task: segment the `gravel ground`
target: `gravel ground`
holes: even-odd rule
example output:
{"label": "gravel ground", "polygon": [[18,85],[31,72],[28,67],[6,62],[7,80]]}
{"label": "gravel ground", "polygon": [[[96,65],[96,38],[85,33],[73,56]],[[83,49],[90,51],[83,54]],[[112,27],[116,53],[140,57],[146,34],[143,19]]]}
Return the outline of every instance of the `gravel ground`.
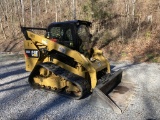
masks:
{"label": "gravel ground", "polygon": [[23,58],[12,55],[7,55],[1,54],[0,57],[0,109],[0,120],[32,120],[36,119],[41,120],[91,120],[116,120],[114,119],[121,120],[155,120],[160,119],[160,86],[160,64],[156,64],[154,63],[150,64],[146,63],[136,64],[126,61],[122,63],[115,63],[111,62],[112,66],[114,66],[113,70],[124,69],[124,73],[127,77],[129,79],[137,84],[135,97],[132,100],[126,111],[122,114],[117,114],[111,111],[90,105],[89,102],[89,97],[81,100],[74,100],[63,97],[58,95],[54,93],[38,90],[33,90],[28,84],[27,80],[29,73],[25,71],[25,64]]}

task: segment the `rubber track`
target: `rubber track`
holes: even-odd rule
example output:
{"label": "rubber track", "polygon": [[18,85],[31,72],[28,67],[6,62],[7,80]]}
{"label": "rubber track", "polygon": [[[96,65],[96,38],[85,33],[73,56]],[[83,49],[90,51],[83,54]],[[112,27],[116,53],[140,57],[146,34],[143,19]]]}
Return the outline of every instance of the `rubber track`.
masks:
{"label": "rubber track", "polygon": [[[40,88],[36,86],[33,82],[33,77],[37,76],[39,73],[40,72],[36,72],[42,67],[50,71],[55,74],[55,75],[60,76],[66,80],[67,80],[73,83],[78,86],[79,89],[81,90],[82,94],[83,95],[79,96],[78,97],[72,94],[66,94],[66,91],[65,93],[63,89],[60,93],[60,94],[64,95],[64,96],[76,99],[80,99],[87,95],[88,94],[90,90],[90,86],[87,80],[82,77],[72,73],[58,66],[53,64],[54,63],[44,63],[37,65],[33,70],[30,75],[29,78],[29,80],[28,80],[30,84],[33,88]],[[55,92],[54,90],[48,89],[45,88],[45,90],[53,91]]]}

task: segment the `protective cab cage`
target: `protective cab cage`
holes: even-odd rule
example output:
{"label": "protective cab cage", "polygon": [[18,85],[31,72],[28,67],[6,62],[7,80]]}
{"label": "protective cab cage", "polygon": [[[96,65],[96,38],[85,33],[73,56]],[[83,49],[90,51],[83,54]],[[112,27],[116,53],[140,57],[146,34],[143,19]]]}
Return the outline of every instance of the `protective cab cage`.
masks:
{"label": "protective cab cage", "polygon": [[[78,34],[77,33],[78,29],[80,25],[85,25],[87,27],[91,27],[91,22],[78,20],[74,20],[72,21],[58,22],[54,22],[50,24],[47,28],[43,28],[29,27],[22,27],[21,25],[21,30],[24,35],[26,39],[26,40],[30,40],[30,39],[27,34],[26,31],[29,30],[42,30],[46,31],[45,37],[49,39],[56,39],[57,42],[63,45],[68,46],[68,47],[79,51],[79,47],[78,49],[77,46],[81,46],[82,42],[82,41]],[[90,33],[89,35],[90,39],[92,36]]]}

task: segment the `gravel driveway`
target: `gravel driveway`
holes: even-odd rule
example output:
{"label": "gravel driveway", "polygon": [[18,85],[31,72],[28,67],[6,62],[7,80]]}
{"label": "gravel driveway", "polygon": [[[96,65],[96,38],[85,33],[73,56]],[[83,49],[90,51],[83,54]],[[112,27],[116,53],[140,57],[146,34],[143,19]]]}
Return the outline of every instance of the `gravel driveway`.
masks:
{"label": "gravel driveway", "polygon": [[126,61],[122,63],[115,63],[111,62],[112,66],[116,66],[112,69],[116,70],[120,69],[124,69],[124,73],[129,79],[137,84],[136,89],[136,94],[127,109],[123,114],[116,114],[111,111],[93,106],[89,104],[89,97],[81,100],[74,100],[63,97],[58,95],[54,93],[38,90],[33,90],[28,84],[27,80],[29,73],[25,71],[25,65],[23,57],[19,57],[12,55],[7,55],[1,54],[0,57],[0,115],[0,119],[5,120],[49,120],[109,120],[116,120],[114,119],[121,120],[155,120],[160,119],[160,64],[153,64],[155,63],[150,64],[146,63],[136,64]]}

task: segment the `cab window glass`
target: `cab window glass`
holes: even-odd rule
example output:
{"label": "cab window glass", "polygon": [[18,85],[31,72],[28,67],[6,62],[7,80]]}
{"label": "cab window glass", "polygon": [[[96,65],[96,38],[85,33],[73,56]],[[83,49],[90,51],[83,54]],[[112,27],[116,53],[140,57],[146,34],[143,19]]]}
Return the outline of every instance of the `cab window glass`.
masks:
{"label": "cab window glass", "polygon": [[64,37],[66,38],[64,38],[66,42],[67,41],[72,41],[72,36],[71,29],[68,29],[68,31],[67,29]]}
{"label": "cab window glass", "polygon": [[52,38],[60,38],[62,36],[60,35],[64,33],[60,33],[63,32],[60,27],[52,27],[54,28],[50,28],[52,29],[50,30]]}
{"label": "cab window glass", "polygon": [[90,35],[89,30],[85,25],[81,25],[80,27],[79,25],[78,31],[78,35],[82,41],[83,42],[89,42],[89,38],[90,40],[89,35]]}
{"label": "cab window glass", "polygon": [[83,51],[91,49],[90,48],[90,34],[89,30],[85,25],[81,25],[80,27],[79,25],[78,31],[78,35],[81,40],[82,44],[81,42],[80,48],[80,51]]}

